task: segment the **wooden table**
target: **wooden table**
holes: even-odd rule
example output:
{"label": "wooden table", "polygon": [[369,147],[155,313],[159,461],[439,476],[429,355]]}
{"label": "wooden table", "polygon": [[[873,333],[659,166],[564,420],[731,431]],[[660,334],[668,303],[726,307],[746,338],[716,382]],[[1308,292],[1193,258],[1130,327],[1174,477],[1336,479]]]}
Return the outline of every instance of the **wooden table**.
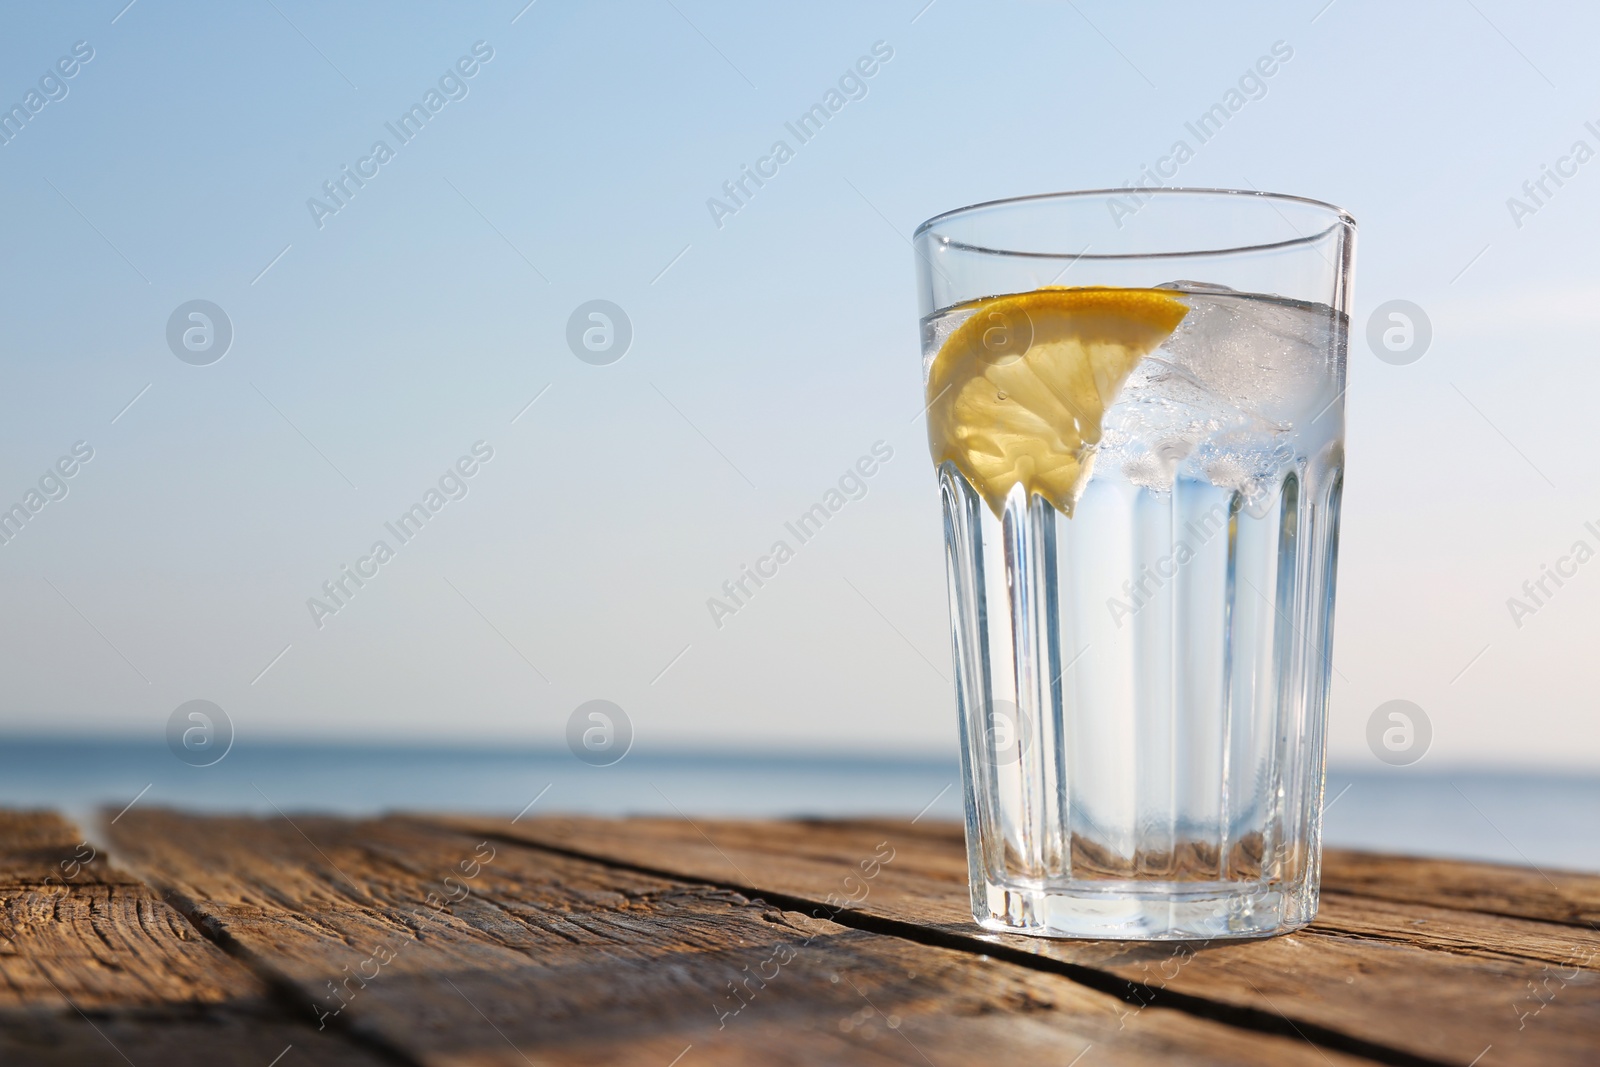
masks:
{"label": "wooden table", "polygon": [[634,1064],[657,1067],[721,1064],[1228,1064],[1600,1064],[1600,877],[1330,851],[1320,916],[1306,932],[1267,941],[1169,945],[1054,941],[982,934],[968,920],[960,827],[926,821],[760,821],[402,816],[366,821],[298,814],[260,819],[133,809],[84,843],[82,832],[54,813],[0,813],[0,1064],[236,1065],[294,1067],[312,1064]]}

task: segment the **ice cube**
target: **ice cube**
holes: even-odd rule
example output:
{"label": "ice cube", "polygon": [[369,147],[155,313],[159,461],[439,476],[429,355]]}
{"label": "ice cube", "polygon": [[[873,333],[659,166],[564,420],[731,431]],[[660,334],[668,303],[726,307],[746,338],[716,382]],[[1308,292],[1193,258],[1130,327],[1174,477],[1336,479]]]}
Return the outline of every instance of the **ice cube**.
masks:
{"label": "ice cube", "polygon": [[1188,292],[1189,313],[1153,358],[1165,359],[1205,389],[1237,409],[1284,426],[1313,417],[1336,392],[1332,337],[1338,319],[1331,308],[1274,298],[1227,293],[1219,287],[1194,288],[1194,283],[1171,283]]}

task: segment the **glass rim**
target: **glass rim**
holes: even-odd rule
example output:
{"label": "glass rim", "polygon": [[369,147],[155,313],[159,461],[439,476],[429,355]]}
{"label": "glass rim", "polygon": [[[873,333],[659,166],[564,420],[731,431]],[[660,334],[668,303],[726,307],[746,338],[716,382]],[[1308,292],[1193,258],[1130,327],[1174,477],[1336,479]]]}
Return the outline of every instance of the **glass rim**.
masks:
{"label": "glass rim", "polygon": [[983,254],[1059,260],[1120,260],[1167,259],[1224,255],[1286,248],[1314,244],[1339,228],[1355,231],[1358,224],[1347,210],[1328,202],[1297,195],[1256,190],[1202,187],[1160,187],[1143,189],[1125,188],[1108,188],[1060,191],[1003,198],[973,204],[940,213],[921,223],[911,236],[914,243],[942,222],[994,208],[1040,202],[1137,194],[1156,196],[1253,198],[1268,202],[1280,202],[1312,207],[1332,215],[1333,222],[1315,233],[1281,241],[1179,251],[1089,254],[1088,246],[1081,252],[1037,252],[991,247],[945,238],[943,243],[948,247]]}

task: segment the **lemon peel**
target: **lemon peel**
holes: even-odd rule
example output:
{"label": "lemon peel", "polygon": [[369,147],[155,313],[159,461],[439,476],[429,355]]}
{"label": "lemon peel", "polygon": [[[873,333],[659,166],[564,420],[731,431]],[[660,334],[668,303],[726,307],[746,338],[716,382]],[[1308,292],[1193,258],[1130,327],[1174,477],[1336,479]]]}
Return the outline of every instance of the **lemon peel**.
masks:
{"label": "lemon peel", "polygon": [[1011,490],[1020,484],[1029,496],[1040,495],[1068,517],[1090,476],[1094,450],[1102,435],[1102,419],[1136,364],[1170,337],[1189,308],[1170,290],[1087,287],[1050,287],[973,302],[974,313],[948,336],[931,363],[927,384],[929,441],[935,465],[952,462],[998,517]]}

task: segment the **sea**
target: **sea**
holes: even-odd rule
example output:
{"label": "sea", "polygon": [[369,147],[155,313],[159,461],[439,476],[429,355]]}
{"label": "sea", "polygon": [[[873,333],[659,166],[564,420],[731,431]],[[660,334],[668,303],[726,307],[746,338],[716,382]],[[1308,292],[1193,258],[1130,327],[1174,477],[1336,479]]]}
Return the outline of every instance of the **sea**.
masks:
{"label": "sea", "polygon": [[[360,816],[396,811],[736,817],[845,816],[956,820],[962,817],[960,773],[956,758],[877,759],[801,753],[630,752],[609,766],[590,766],[564,748],[467,748],[254,742],[237,746],[212,766],[190,766],[159,741],[66,740],[0,739],[0,807],[59,809],[87,826],[141,806],[273,816],[315,811]],[[1480,860],[1558,870],[1600,872],[1600,773],[1406,767],[1382,771],[1334,766],[1329,769],[1325,794],[1325,845],[1394,853]]]}

